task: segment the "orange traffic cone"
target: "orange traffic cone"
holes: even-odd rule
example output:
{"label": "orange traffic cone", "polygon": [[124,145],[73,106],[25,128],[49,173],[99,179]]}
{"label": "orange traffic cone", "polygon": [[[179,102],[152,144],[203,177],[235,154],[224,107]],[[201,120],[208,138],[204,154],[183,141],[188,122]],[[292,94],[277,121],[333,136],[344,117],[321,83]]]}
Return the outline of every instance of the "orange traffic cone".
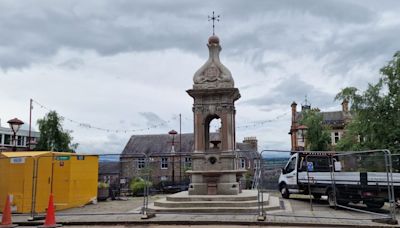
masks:
{"label": "orange traffic cone", "polygon": [[56,224],[55,217],[55,210],[54,205],[53,194],[51,193],[49,198],[49,202],[47,210],[46,217],[44,225],[38,227],[50,228],[53,227],[58,227],[62,226],[60,224]]}
{"label": "orange traffic cone", "polygon": [[0,226],[0,228],[5,228],[16,227],[17,225],[12,224],[11,212],[10,195],[7,195],[5,206],[5,207],[2,214],[2,220]]}

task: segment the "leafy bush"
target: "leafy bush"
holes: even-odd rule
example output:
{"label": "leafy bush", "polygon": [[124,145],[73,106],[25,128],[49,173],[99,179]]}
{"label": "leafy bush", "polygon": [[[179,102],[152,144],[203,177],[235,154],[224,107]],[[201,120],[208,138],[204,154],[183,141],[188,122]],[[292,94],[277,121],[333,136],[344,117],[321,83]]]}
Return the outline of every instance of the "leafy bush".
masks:
{"label": "leafy bush", "polygon": [[[145,181],[141,178],[136,178],[131,181],[129,186],[131,191],[132,191],[133,195],[135,195],[142,194],[146,185],[146,181]],[[147,182],[147,186],[150,188],[152,185],[152,183],[148,181]]]}
{"label": "leafy bush", "polygon": [[109,184],[104,182],[98,182],[98,188],[102,189],[103,188],[108,188],[109,186]]}

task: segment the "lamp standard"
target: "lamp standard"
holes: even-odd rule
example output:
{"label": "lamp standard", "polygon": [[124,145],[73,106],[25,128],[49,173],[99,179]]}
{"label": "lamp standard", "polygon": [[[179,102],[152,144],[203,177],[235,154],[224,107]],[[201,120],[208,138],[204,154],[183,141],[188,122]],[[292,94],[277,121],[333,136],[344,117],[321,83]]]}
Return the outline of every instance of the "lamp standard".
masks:
{"label": "lamp standard", "polygon": [[175,166],[174,162],[175,150],[175,144],[174,146],[175,140],[174,142],[175,136],[178,133],[174,130],[172,130],[167,133],[171,136],[172,136],[172,146],[171,150],[172,158],[172,184],[175,184]]}
{"label": "lamp standard", "polygon": [[145,157],[145,166],[144,168],[146,169],[144,179],[143,198],[142,217],[144,219],[146,219],[152,217],[152,216],[148,214],[147,210],[148,208],[148,204],[149,186],[148,184],[150,180],[150,160],[153,160],[149,157],[153,154],[151,153],[143,153],[142,151],[142,153]]}
{"label": "lamp standard", "polygon": [[24,122],[16,118],[14,118],[12,119],[7,122],[10,126],[11,130],[12,128],[13,134],[13,138],[12,142],[13,146],[13,151],[15,151],[17,150],[16,143],[17,145],[16,134],[20,128],[21,125],[25,123]]}

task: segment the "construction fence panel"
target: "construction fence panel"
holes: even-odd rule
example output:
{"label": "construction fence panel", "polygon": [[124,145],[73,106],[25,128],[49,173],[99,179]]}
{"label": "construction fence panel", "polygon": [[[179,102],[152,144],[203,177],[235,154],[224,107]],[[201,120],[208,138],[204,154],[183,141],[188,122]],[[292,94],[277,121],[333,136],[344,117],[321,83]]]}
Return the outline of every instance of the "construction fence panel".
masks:
{"label": "construction fence panel", "polygon": [[283,168],[284,168],[288,161],[291,155],[291,151],[267,150],[261,152],[260,157],[261,157],[260,164],[260,184],[259,189],[265,192],[270,192],[279,193],[279,178]]}
{"label": "construction fence panel", "polygon": [[0,154],[0,194],[0,208],[3,209],[8,195],[11,199],[11,209],[13,213],[17,213],[22,215],[29,214],[33,217],[42,217],[48,207],[51,193],[54,199],[54,206],[57,211],[68,211],[89,204],[97,203],[98,179],[98,155],[79,155],[72,153],[61,153],[44,151],[42,152],[4,152]]}
{"label": "construction fence panel", "polygon": [[396,216],[395,212],[396,202],[400,195],[400,173],[398,173],[398,165],[394,161],[398,160],[398,156],[392,156],[389,150],[373,150],[371,151],[349,152],[336,153],[333,157],[333,168],[331,172],[331,179],[334,184],[336,193],[335,205],[338,207],[360,212],[367,213],[372,215],[386,217],[395,221]]}
{"label": "construction fence panel", "polygon": [[[260,203],[259,216],[280,216],[307,217],[310,212],[324,214],[323,218],[327,218],[330,210],[346,210],[351,216],[345,216],[341,219],[349,219],[385,220],[396,221],[395,205],[399,198],[400,194],[400,156],[396,155],[392,156],[389,150],[360,151],[356,152],[314,151],[285,151],[263,150],[261,154],[260,177],[259,192],[274,192],[281,196],[281,200],[296,207],[296,212],[277,213],[269,214]],[[286,183],[279,179],[282,174],[286,174]],[[340,219],[337,215],[331,219]],[[304,207],[308,200],[309,207]],[[290,183],[289,176],[294,182]]]}

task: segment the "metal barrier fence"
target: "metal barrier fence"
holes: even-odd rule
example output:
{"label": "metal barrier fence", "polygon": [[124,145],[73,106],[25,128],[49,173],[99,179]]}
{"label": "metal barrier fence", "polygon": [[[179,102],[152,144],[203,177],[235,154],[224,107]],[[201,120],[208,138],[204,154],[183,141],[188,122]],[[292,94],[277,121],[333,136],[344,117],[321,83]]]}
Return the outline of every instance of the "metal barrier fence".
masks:
{"label": "metal barrier fence", "polygon": [[[290,195],[293,200],[309,200],[310,211],[314,211],[316,207],[321,207],[342,208],[346,210],[369,215],[371,220],[384,219],[392,221],[396,221],[396,214],[395,205],[400,193],[400,174],[392,172],[400,169],[400,157],[396,155],[392,157],[390,151],[386,150],[380,150],[353,152],[337,152],[283,151],[265,150],[261,152],[261,178],[258,190],[261,192],[279,192],[282,198],[289,198]],[[267,214],[259,200],[260,204],[259,211],[259,216],[264,219]],[[321,200],[321,197],[326,197],[327,201]],[[395,162],[395,168],[392,167],[393,159]]]}
{"label": "metal barrier fence", "polygon": [[[56,216],[116,214],[126,215],[133,214],[141,214],[147,217],[151,194],[167,194],[187,190],[190,180],[186,171],[191,169],[191,158],[187,155],[166,157],[138,156],[124,156],[112,154],[102,155],[90,155],[38,153],[34,152],[30,155],[0,157],[0,208],[3,209],[5,197],[9,193],[13,195],[13,212],[25,214],[29,213],[32,219],[43,218],[50,192],[54,194],[55,205],[58,212]],[[260,153],[260,159],[254,169],[249,170],[249,174],[240,180],[241,189],[258,188],[258,215],[262,217],[271,216],[299,216],[292,213],[269,213],[264,207],[264,193],[279,195],[282,202],[289,196],[302,196],[302,200],[309,201],[309,209],[334,207],[370,215],[369,219],[385,218],[395,220],[396,216],[395,206],[400,192],[400,155],[391,155],[388,150],[337,153],[331,152],[297,152],[298,156],[291,168],[290,158],[294,153],[290,151],[265,150]],[[108,199],[107,206],[94,209],[82,210],[74,208]],[[280,179],[282,172],[289,174],[294,170],[298,171],[292,178],[295,182],[283,185]],[[119,200],[113,205],[111,199]],[[297,184],[297,189],[292,187]]]}
{"label": "metal barrier fence", "polygon": [[0,159],[0,174],[2,178],[0,180],[0,206],[3,210],[7,195],[11,195],[12,207],[13,212],[21,214],[31,214],[31,219],[42,218],[46,210],[50,194],[54,195],[56,209],[64,209],[82,206],[88,203],[93,203],[97,202],[98,175],[98,155],[78,155],[70,153],[60,153],[56,154],[47,152],[12,152],[10,153],[2,153]]}
{"label": "metal barrier fence", "polygon": [[[71,215],[106,214],[146,214],[150,202],[149,197],[155,194],[169,194],[187,190],[190,182],[189,175],[185,172],[191,169],[191,161],[190,156],[183,154],[177,154],[173,156],[157,157],[142,155],[125,155],[113,154],[91,155],[79,155],[72,153],[28,152],[16,152],[0,157],[0,208],[3,209],[7,193],[12,195],[13,212],[22,215],[29,213],[32,220],[43,218],[47,207],[50,193],[54,193],[54,198],[57,216]],[[122,207],[106,207],[102,210],[89,210],[85,212],[73,208],[113,199],[122,204],[127,200],[135,201],[130,206]],[[254,179],[253,175],[248,175],[240,180],[241,189],[248,189],[252,187]]]}

